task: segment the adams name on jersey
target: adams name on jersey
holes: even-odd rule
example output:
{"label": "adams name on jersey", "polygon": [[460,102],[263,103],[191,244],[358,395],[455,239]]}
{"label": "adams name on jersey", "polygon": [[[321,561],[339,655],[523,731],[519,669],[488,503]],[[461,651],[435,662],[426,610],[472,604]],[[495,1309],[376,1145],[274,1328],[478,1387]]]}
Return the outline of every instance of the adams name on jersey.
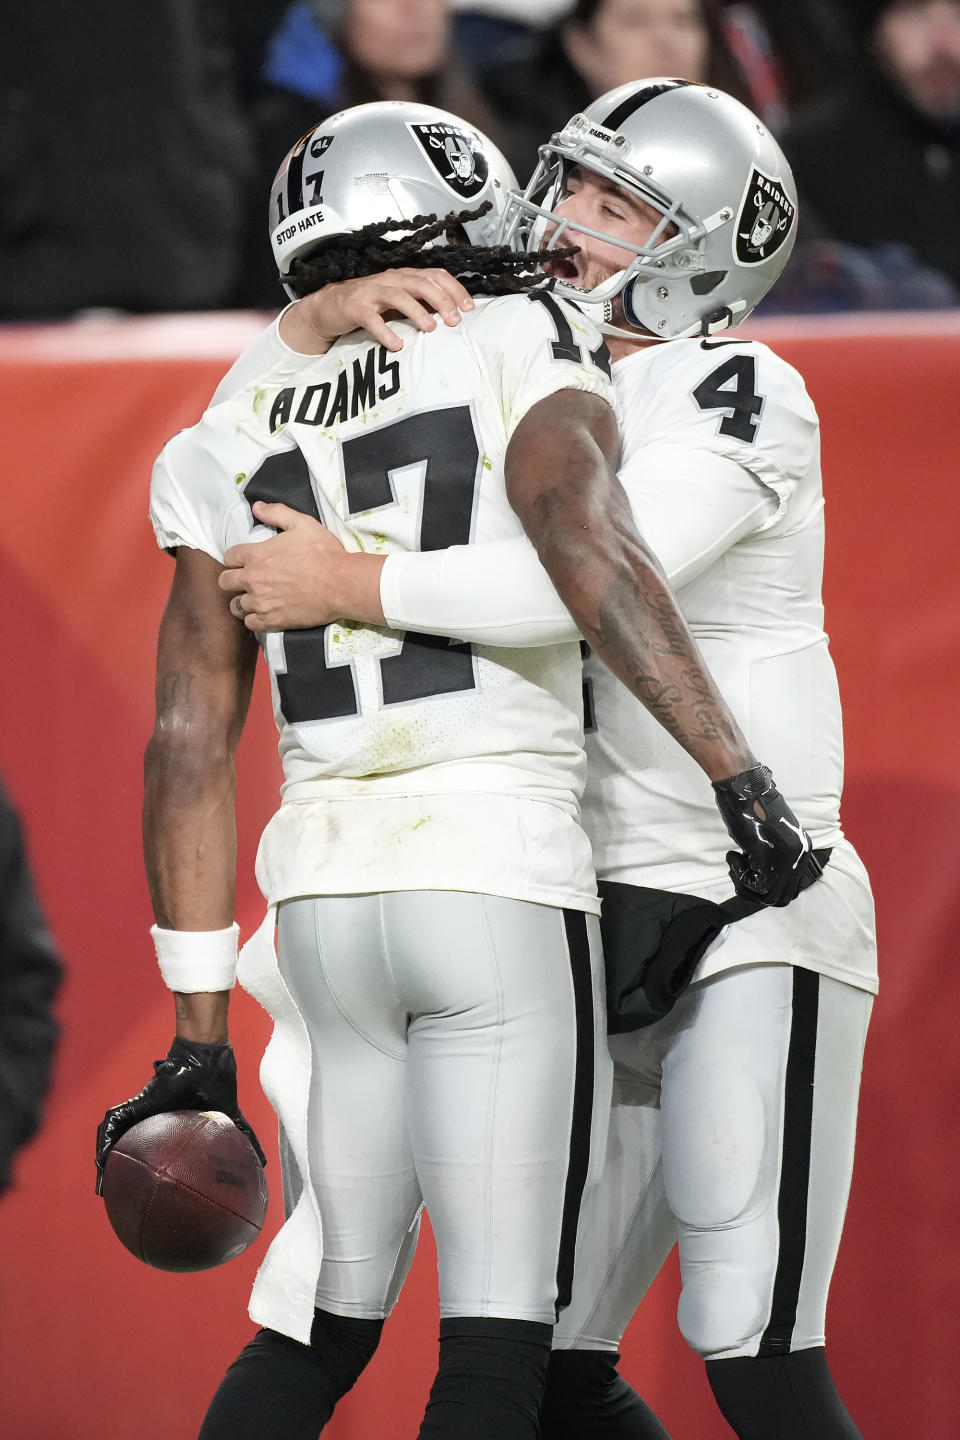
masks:
{"label": "adams name on jersey", "polygon": [[[590,851],[578,823],[584,771],[579,653],[574,642],[527,651],[476,646],[346,623],[264,636],[285,777],[283,804],[263,835],[257,874],[269,902],[308,893],[352,893],[382,889],[469,889],[596,910]],[[515,296],[480,301],[459,327],[424,335],[404,323],[404,350],[392,355],[361,331],[344,338],[324,356],[303,357],[286,348],[274,327],[233,367],[199,424],[172,439],[155,464],[150,514],[162,548],[195,547],[221,561],[230,545],[272,534],[252,520],[254,500],[281,501],[322,521],[349,548],[384,552],[434,549],[522,533],[506,497],[503,466],[511,431],[534,403],[563,388],[578,388],[613,399],[602,338],[577,311],[552,299]]]}

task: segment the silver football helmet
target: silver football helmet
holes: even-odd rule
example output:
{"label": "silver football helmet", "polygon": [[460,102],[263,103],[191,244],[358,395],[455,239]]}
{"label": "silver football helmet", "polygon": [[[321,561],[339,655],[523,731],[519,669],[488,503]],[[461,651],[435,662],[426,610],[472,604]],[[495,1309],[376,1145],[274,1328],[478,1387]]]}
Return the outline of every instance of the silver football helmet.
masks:
{"label": "silver football helmet", "polygon": [[[511,196],[501,233],[501,240],[519,249],[576,245],[579,232],[623,247],[625,267],[589,293],[559,279],[556,289],[583,304],[603,305],[609,323],[613,299],[620,294],[629,335],[640,329],[662,340],[711,333],[741,322],[769,290],[789,258],[796,236],[797,208],[793,177],[783,152],[764,126],[746,107],[721,91],[683,80],[653,77],[613,89],[578,114],[540,150],[540,163],[525,192]],[[642,199],[662,217],[645,243],[629,246],[620,238],[571,223],[555,211],[565,197],[567,176],[574,165],[594,171]]]}
{"label": "silver football helmet", "polygon": [[304,135],[286,156],[270,189],[269,220],[271,243],[282,282],[288,277],[292,261],[323,243],[391,218],[406,222],[425,212],[442,217],[451,212],[473,209],[490,200],[492,208],[483,217],[463,224],[469,244],[494,245],[508,196],[518,185],[506,159],[487,137],[452,114],[432,106],[406,102],[377,102],[349,108],[332,116]]}

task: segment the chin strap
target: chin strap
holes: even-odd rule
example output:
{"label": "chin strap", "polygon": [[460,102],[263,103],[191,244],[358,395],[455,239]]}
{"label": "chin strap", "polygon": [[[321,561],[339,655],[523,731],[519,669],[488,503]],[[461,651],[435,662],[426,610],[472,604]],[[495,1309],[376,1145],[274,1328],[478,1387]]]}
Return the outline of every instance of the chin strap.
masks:
{"label": "chin strap", "polygon": [[730,308],[723,307],[704,316],[700,324],[699,331],[700,336],[706,338],[714,334],[731,327],[734,323],[734,317]]}

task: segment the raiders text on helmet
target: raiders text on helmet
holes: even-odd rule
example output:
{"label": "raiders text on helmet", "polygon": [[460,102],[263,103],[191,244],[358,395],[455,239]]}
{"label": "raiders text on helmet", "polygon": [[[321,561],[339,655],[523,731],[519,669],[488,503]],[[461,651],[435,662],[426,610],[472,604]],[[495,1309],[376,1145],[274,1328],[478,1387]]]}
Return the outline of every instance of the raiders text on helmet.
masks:
{"label": "raiders text on helmet", "polygon": [[[575,117],[540,150],[541,161],[525,193],[511,197],[500,238],[516,247],[537,249],[552,226],[549,245],[576,245],[578,231],[623,247],[624,269],[589,293],[559,280],[558,289],[583,303],[605,305],[608,319],[613,298],[621,294],[626,323],[665,340],[715,331],[743,321],[771,287],[789,258],[796,236],[797,210],[793,178],[786,158],[763,124],[748,109],[723,92],[683,80],[656,78],[629,83],[608,93]],[[573,165],[594,171],[635,195],[664,217],[643,245],[628,246],[619,238],[569,223],[555,211],[566,194],[566,178]]]}
{"label": "raiders text on helmet", "polygon": [[494,244],[506,202],[516,182],[510,167],[492,142],[452,114],[431,106],[405,102],[376,102],[341,111],[304,135],[285,157],[271,188],[269,218],[271,242],[281,280],[289,273],[291,262],[319,245],[391,217],[405,222],[425,213],[442,215],[492,202],[489,213],[464,225],[470,244]]}

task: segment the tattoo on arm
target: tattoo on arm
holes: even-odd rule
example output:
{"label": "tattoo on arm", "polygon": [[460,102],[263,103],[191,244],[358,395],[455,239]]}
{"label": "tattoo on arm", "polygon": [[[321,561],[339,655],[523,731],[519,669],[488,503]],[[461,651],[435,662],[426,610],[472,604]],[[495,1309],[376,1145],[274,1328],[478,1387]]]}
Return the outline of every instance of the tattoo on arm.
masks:
{"label": "tattoo on arm", "polygon": [[[616,578],[599,600],[599,626],[590,643],[616,670],[664,728],[686,749],[699,742],[721,742],[732,737],[724,703],[703,668],[697,650],[671,596],[663,591],[647,594],[635,573]],[[660,657],[670,662],[677,663],[659,664]]]}
{"label": "tattoo on arm", "polygon": [[610,467],[619,442],[611,410],[592,396],[563,392],[538,403],[515,430],[507,454],[506,477],[508,495],[553,582],[594,651],[713,780],[747,770],[755,761],[739,728],[712,681],[658,563],[637,532],[626,495]]}

